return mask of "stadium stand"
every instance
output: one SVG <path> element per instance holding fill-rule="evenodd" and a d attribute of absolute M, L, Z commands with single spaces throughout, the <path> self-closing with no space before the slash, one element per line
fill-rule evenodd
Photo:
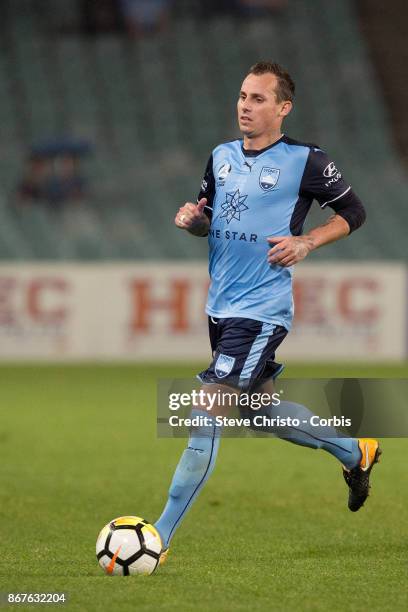
<path fill-rule="evenodd" d="M 406 29 L 405 20 L 401 18 L 406 8 L 406 0 L 395 0 L 391 3 L 386 4 L 381 0 L 360 0 L 357 6 L 359 11 L 359 24 L 367 41 L 372 63 L 374 64 L 382 86 L 382 90 L 387 102 L 387 109 L 392 119 L 393 135 L 399 149 L 400 156 L 408 169 L 408 124 L 405 110 L 408 105 L 408 89 L 400 86 L 405 80 L 408 57 L 408 47 L 406 43 Z"/>
<path fill-rule="evenodd" d="M 404 234 L 408 213 L 404 198 L 407 182 L 392 144 L 387 113 L 366 51 L 351 0 L 336 2 L 292 0 L 277 18 L 244 21 L 224 16 L 208 19 L 205 24 L 187 11 L 178 10 L 170 28 L 159 36 L 130 40 L 118 33 L 92 37 L 57 29 L 55 11 L 47 11 L 47 2 L 22 1 L 18 3 L 8 2 L 0 46 L 0 86 L 6 94 L 0 97 L 0 181 L 0 257 L 5 260 L 20 259 L 149 259 L 202 258 L 206 252 L 206 241 L 186 237 L 171 224 L 176 209 L 187 199 L 195 198 L 208 155 L 217 142 L 236 138 L 235 105 L 238 86 L 249 65 L 262 58 L 274 58 L 287 67 L 297 81 L 297 104 L 287 123 L 287 134 L 298 139 L 317 143 L 331 154 L 367 207 L 369 220 L 356 237 L 313 254 L 314 260 L 330 258 L 376 259 L 405 257 Z M 88 139 L 94 144 L 94 153 L 85 165 L 93 196 L 56 214 L 40 203 L 20 210 L 13 208 L 12 197 L 30 144 L 37 139 L 65 134 Z M 308 225 L 324 219 L 316 204 Z"/>

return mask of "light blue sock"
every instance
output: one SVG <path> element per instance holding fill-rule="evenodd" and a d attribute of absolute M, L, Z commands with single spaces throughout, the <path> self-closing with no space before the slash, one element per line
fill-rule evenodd
<path fill-rule="evenodd" d="M 206 481 L 213 471 L 220 441 L 221 428 L 215 425 L 215 419 L 209 415 L 206 411 L 194 409 L 191 414 L 192 418 L 197 417 L 208 418 L 208 424 L 192 428 L 187 448 L 184 452 L 178 464 L 171 483 L 168 500 L 163 512 L 155 525 L 161 535 L 164 547 L 167 548 L 173 535 Z"/>
<path fill-rule="evenodd" d="M 313 413 L 303 405 L 292 402 L 282 401 L 276 406 L 270 406 L 264 409 L 254 411 L 249 409 L 245 414 L 252 419 L 256 415 L 264 415 L 269 418 L 288 417 L 299 420 L 301 424 L 297 427 L 287 427 L 257 426 L 252 421 L 251 428 L 255 430 L 259 430 L 274 434 L 283 439 L 296 444 L 316 449 L 322 449 L 328 452 L 337 458 L 346 468 L 350 469 L 356 466 L 361 460 L 361 452 L 359 448 L 358 441 L 354 438 L 346 437 L 331 426 L 327 426 L 315 427 L 309 423 Z"/>

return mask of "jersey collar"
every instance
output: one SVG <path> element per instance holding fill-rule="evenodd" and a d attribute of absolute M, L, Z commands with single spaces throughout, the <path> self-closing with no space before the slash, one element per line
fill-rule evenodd
<path fill-rule="evenodd" d="M 284 133 L 279 139 L 270 145 L 262 149 L 258 150 L 249 149 L 245 149 L 242 140 L 241 148 L 242 152 L 245 157 L 256 157 L 259 155 L 272 148 L 281 142 L 285 137 Z"/>

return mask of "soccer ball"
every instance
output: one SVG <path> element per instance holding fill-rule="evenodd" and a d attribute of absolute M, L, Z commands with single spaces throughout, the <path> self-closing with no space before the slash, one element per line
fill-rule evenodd
<path fill-rule="evenodd" d="M 154 572 L 159 562 L 162 545 L 160 536 L 156 528 L 141 517 L 131 516 L 125 516 L 114 519 L 101 530 L 96 543 L 96 554 L 99 564 L 108 575 L 126 575 L 141 574 L 148 575 Z"/>

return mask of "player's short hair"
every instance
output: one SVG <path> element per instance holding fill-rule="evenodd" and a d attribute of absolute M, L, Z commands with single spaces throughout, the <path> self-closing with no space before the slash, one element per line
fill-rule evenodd
<path fill-rule="evenodd" d="M 253 65 L 249 70 L 249 74 L 260 75 L 268 73 L 274 74 L 277 78 L 276 98 L 278 103 L 285 101 L 293 101 L 295 94 L 295 84 L 289 73 L 281 66 L 277 63 L 266 61 L 261 61 Z"/>

